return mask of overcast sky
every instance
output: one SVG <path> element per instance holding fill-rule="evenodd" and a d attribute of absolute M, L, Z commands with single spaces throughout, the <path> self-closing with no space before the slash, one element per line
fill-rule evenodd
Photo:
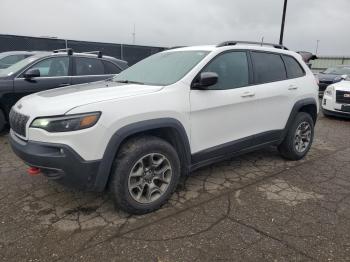
<path fill-rule="evenodd" d="M 68 39 L 131 44 L 134 24 L 136 25 L 136 44 L 160 46 L 195 45 L 202 44 L 215 44 L 227 40 L 245 40 L 260 41 L 263 36 L 266 42 L 278 42 L 282 12 L 283 0 L 126 0 L 36 0 L 32 1 L 24 0 L 0 0 L 1 13 L 0 20 L 0 34 L 13 34 L 33 36 L 55 36 Z M 349 32 L 350 0 L 288 0 L 284 43 L 289 49 L 315 51 L 316 41 L 320 39 L 319 48 L 319 55 L 350 55 L 350 36 Z"/>

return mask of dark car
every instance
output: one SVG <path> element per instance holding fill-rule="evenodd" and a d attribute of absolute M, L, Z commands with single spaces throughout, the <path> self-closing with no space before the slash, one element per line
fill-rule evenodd
<path fill-rule="evenodd" d="M 20 61 L 37 53 L 38 52 L 32 51 L 11 51 L 7 52 L 4 52 L 0 53 L 0 69 L 3 69 L 8 67 Z"/>
<path fill-rule="evenodd" d="M 350 76 L 350 65 L 341 65 L 339 66 L 331 67 L 322 72 L 321 71 L 318 75 L 319 85 L 319 92 L 322 96 L 324 92 L 329 85 L 335 83 L 339 82 L 345 79 Z"/>
<path fill-rule="evenodd" d="M 101 52 L 79 53 L 75 53 L 70 49 L 64 52 L 60 50 L 52 52 L 41 52 L 24 59 L 5 69 L 0 70 L 0 131 L 3 130 L 4 126 L 8 120 L 8 115 L 12 106 L 22 97 L 34 93 L 49 89 L 84 83 L 97 81 L 107 79 L 120 72 L 128 67 L 127 62 L 122 60 L 107 56 L 103 56 Z"/>

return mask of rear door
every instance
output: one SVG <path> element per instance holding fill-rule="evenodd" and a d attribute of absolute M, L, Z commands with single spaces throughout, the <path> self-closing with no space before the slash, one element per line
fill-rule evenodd
<path fill-rule="evenodd" d="M 96 58 L 90 57 L 84 57 L 74 56 L 73 59 L 73 71 L 72 84 L 78 84 L 92 82 L 101 80 L 109 78 L 116 74 L 121 70 L 112 63 L 108 61 Z"/>
<path fill-rule="evenodd" d="M 60 56 L 45 58 L 35 63 L 28 68 L 17 77 L 15 78 L 14 83 L 14 89 L 17 100 L 22 97 L 27 95 L 45 90 L 62 87 L 70 85 L 71 81 L 71 77 L 69 76 L 70 66 L 70 57 L 66 55 Z M 24 79 L 24 73 L 31 69 L 38 69 L 40 72 L 40 76 L 30 79 Z"/>
<path fill-rule="evenodd" d="M 278 136 L 280 132 L 285 126 L 294 104 L 293 93 L 298 87 L 295 81 L 287 79 L 287 72 L 281 55 L 277 53 L 257 51 L 251 51 L 251 55 L 254 74 L 254 97 L 251 98 L 251 109 L 256 112 L 255 122 L 257 134 L 261 134 L 258 137 L 266 138 L 267 140 L 274 139 L 274 135 Z"/>

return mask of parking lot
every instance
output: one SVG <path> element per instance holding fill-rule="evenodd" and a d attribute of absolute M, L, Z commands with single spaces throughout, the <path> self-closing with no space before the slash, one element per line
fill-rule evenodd
<path fill-rule="evenodd" d="M 107 194 L 86 193 L 71 190 L 46 179 L 42 176 L 31 177 L 26 174 L 26 167 L 11 151 L 6 133 L 0 137 L 0 260 L 5 261 L 199 261 L 314 261 L 350 261 L 350 121 L 325 118 L 320 115 L 316 128 L 316 135 L 313 147 L 305 159 L 297 162 L 285 162 L 274 148 L 256 152 L 202 169 L 193 174 L 162 209 L 154 213 L 142 216 L 131 216 L 115 209 Z"/>

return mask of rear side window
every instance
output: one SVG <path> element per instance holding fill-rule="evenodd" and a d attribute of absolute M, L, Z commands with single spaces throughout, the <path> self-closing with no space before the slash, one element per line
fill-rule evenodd
<path fill-rule="evenodd" d="M 287 78 L 287 74 L 285 68 L 282 58 L 277 54 L 258 52 L 251 52 L 254 69 L 255 83 L 258 84 L 284 80 Z"/>
<path fill-rule="evenodd" d="M 103 75 L 104 73 L 104 66 L 101 60 L 93 58 L 76 57 L 75 60 L 75 65 L 74 69 L 75 75 L 79 76 L 90 75 Z"/>
<path fill-rule="evenodd" d="M 217 90 L 221 90 L 237 88 L 249 85 L 249 75 L 247 55 L 245 52 L 234 51 L 236 52 L 229 52 L 221 54 L 216 57 L 206 66 L 202 72 L 213 72 L 217 73 L 219 77 L 217 84 L 209 87 L 209 89 Z"/>
<path fill-rule="evenodd" d="M 283 59 L 286 66 L 287 74 L 288 78 L 296 78 L 304 76 L 305 74 L 304 70 L 302 68 L 298 62 L 293 58 L 294 57 L 282 55 Z"/>
<path fill-rule="evenodd" d="M 107 61 L 103 61 L 104 68 L 105 72 L 105 74 L 117 74 L 121 72 L 121 69 L 112 63 Z"/>

